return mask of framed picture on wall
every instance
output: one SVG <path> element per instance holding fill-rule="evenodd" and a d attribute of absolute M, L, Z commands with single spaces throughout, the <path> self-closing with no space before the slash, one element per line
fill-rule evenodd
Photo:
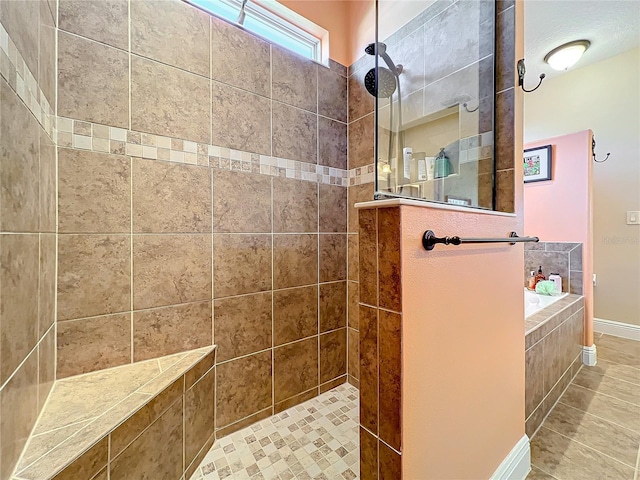
<path fill-rule="evenodd" d="M 550 145 L 543 146 L 524 150 L 524 183 L 552 180 L 551 179 L 552 165 L 552 146 Z"/>

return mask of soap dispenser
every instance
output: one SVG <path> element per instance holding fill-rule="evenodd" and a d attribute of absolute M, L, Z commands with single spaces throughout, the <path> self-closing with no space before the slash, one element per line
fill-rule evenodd
<path fill-rule="evenodd" d="M 444 178 L 450 175 L 451 171 L 451 165 L 449 159 L 446 155 L 444 148 L 441 148 L 439 153 L 435 160 L 434 174 L 434 178 Z"/>

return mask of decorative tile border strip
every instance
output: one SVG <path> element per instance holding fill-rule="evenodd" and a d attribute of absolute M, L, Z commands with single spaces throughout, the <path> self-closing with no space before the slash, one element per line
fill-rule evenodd
<path fill-rule="evenodd" d="M 372 183 L 374 183 L 375 179 L 375 164 L 370 164 L 365 166 L 356 168 L 349 170 L 349 186 Z"/>
<path fill-rule="evenodd" d="M 180 139 L 150 134 L 62 117 L 57 117 L 57 146 L 71 148 L 172 162 L 206 166 L 228 170 L 235 170 L 265 175 L 299 179 L 318 183 L 342 186 L 347 187 L 350 171 L 315 164 L 236 150 L 228 148 Z"/>
<path fill-rule="evenodd" d="M 460 139 L 460 164 L 477 161 L 481 159 L 491 158 L 493 151 L 493 132 L 487 132 Z M 349 170 L 349 186 L 372 183 L 375 181 L 375 164 L 370 164 L 365 166 Z"/>
<path fill-rule="evenodd" d="M 493 154 L 493 132 L 491 131 L 460 139 L 459 145 L 459 160 L 460 164 L 477 161 L 483 159 L 490 159 Z"/>
<path fill-rule="evenodd" d="M 22 56 L 9 36 L 3 25 L 0 22 L 0 74 L 15 91 L 29 109 L 52 140 L 55 140 L 55 118 L 53 110 L 33 75 L 27 66 Z"/>

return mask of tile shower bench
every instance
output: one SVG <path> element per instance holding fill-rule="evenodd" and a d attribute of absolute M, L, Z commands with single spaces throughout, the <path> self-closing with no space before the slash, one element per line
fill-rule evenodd
<path fill-rule="evenodd" d="M 188 479 L 214 442 L 214 423 L 215 346 L 213 346 L 81 375 L 56 381 L 50 395 L 19 462 L 13 480 L 96 480 L 138 478 Z"/>
<path fill-rule="evenodd" d="M 582 366 L 582 353 L 584 322 L 584 296 L 569 294 L 525 319 L 525 405 L 526 433 L 530 439 L 536 432 L 555 404 Z"/>

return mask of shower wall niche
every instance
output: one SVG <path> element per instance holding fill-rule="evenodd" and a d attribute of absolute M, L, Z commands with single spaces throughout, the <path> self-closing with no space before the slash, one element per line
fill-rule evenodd
<path fill-rule="evenodd" d="M 496 3 L 492 0 L 468 1 L 440 1 L 434 3 L 394 33 L 385 37 L 383 33 L 369 59 L 376 74 L 377 85 L 368 88 L 369 94 L 376 94 L 376 198 L 403 197 L 489 209 L 497 209 L 494 193 L 495 164 L 494 145 L 494 125 L 496 40 Z M 378 32 L 385 32 L 385 15 L 378 19 Z"/>

